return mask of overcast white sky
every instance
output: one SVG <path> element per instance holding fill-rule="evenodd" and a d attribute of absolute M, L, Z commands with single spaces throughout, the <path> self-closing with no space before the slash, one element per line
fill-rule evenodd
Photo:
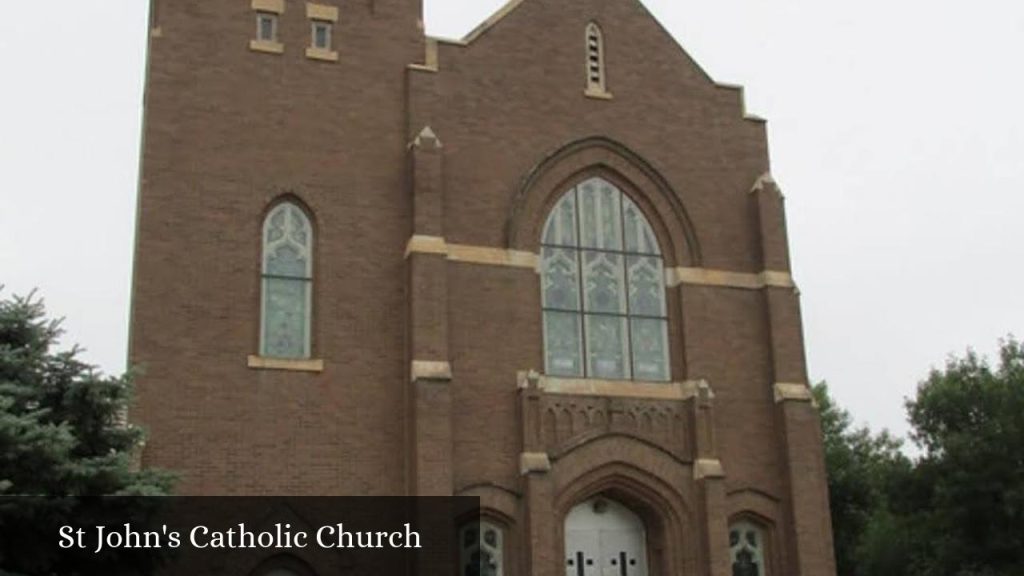
<path fill-rule="evenodd" d="M 829 380 L 838 399 L 861 421 L 905 434 L 903 402 L 930 368 L 970 346 L 991 355 L 999 338 L 1015 331 L 1024 337 L 1024 309 L 1019 298 L 1024 274 L 1024 191 L 1024 2 L 1013 0 L 862 0 L 856 3 L 827 0 L 646 0 L 647 6 L 716 80 L 746 86 L 749 111 L 768 118 L 774 174 L 786 193 L 795 274 L 802 291 L 811 378 Z M 124 370 L 135 210 L 147 2 L 142 0 L 8 2 L 0 26 L 0 279 L 8 294 L 39 288 L 53 314 L 65 316 L 69 339 L 88 347 L 86 359 L 110 373 Z M 459 38 L 500 6 L 503 0 L 425 0 L 429 33 Z"/>

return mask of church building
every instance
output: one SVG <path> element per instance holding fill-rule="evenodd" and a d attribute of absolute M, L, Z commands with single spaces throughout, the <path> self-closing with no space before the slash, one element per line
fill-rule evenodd
<path fill-rule="evenodd" d="M 513 0 L 460 41 L 426 36 L 420 0 L 152 0 L 129 358 L 141 371 L 132 419 L 149 431 L 141 462 L 180 473 L 179 493 L 194 495 L 466 495 L 480 498 L 481 516 L 459 528 L 459 576 L 830 576 L 835 573 L 820 419 L 808 385 L 799 297 L 791 272 L 782 195 L 771 175 L 765 121 L 745 113 L 742 89 L 716 83 L 637 0 Z M 236 573 L 247 576 L 325 574 L 298 557 Z"/>

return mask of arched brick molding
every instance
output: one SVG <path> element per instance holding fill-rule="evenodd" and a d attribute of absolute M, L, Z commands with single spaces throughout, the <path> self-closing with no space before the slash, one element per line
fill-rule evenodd
<path fill-rule="evenodd" d="M 509 522 L 516 516 L 521 493 L 495 484 L 487 483 L 479 483 L 460 488 L 454 492 L 456 496 L 476 497 L 480 499 L 480 506 L 482 511 L 491 510 L 501 518 L 505 518 Z"/>
<path fill-rule="evenodd" d="M 624 145 L 604 137 L 591 137 L 572 142 L 551 153 L 533 167 L 520 184 L 512 200 L 507 225 L 508 248 L 515 250 L 537 252 L 541 232 L 550 209 L 571 186 L 587 178 L 597 176 L 609 180 L 634 200 L 654 227 L 666 259 L 666 266 L 700 267 L 702 259 L 696 230 L 678 194 L 664 177 L 644 159 Z"/>
<path fill-rule="evenodd" d="M 619 436 L 589 442 L 553 462 L 554 499 L 552 508 L 557 559 L 564 558 L 564 519 L 574 506 L 596 496 L 603 496 L 623 504 L 642 518 L 648 533 L 650 576 L 671 576 L 698 572 L 700 548 L 691 494 L 685 493 L 692 489 L 692 467 L 645 443 Z"/>
<path fill-rule="evenodd" d="M 779 499 L 762 491 L 754 489 L 740 489 L 727 492 L 727 504 L 731 515 L 747 511 L 756 515 L 771 523 L 780 523 L 783 510 Z"/>
<path fill-rule="evenodd" d="M 780 531 L 776 527 L 783 524 L 784 511 L 778 499 L 766 493 L 757 490 L 746 489 L 729 492 L 727 496 L 727 508 L 729 512 L 729 527 L 735 522 L 747 521 L 760 527 L 764 532 L 767 553 L 765 558 L 769 572 L 767 576 L 776 576 L 780 574 L 781 567 L 787 565 L 786 542 L 784 531 Z"/>
<path fill-rule="evenodd" d="M 515 510 L 508 508 L 507 503 L 499 499 L 495 501 L 493 492 L 489 494 L 486 490 L 478 493 L 477 489 L 471 489 L 460 494 L 460 496 L 481 496 L 480 508 L 469 514 L 463 514 L 456 519 L 456 525 L 458 530 L 470 523 L 479 522 L 487 522 L 500 528 L 503 534 L 502 539 L 502 570 L 504 576 L 517 576 L 523 573 L 520 551 L 522 547 L 520 528 L 515 521 Z"/>

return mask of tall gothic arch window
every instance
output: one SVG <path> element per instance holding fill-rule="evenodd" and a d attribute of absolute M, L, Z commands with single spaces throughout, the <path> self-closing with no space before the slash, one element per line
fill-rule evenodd
<path fill-rule="evenodd" d="M 313 230 L 309 219 L 303 209 L 291 202 L 282 202 L 267 214 L 263 227 L 261 344 L 261 354 L 268 357 L 298 359 L 309 358 L 311 350 L 311 303 L 313 275 Z"/>
<path fill-rule="evenodd" d="M 636 204 L 611 183 L 594 177 L 576 186 L 562 197 L 549 216 L 542 239 L 542 294 L 545 346 L 546 374 L 558 376 L 670 381 L 663 258 L 652 228 Z"/>
<path fill-rule="evenodd" d="M 763 531 L 759 526 L 747 521 L 742 521 L 733 524 L 730 528 L 730 554 L 733 576 L 767 576 L 765 564 L 765 545 Z"/>
<path fill-rule="evenodd" d="M 459 534 L 460 548 L 460 576 L 503 576 L 503 532 L 501 528 L 492 523 L 484 521 L 470 523 L 462 527 Z"/>

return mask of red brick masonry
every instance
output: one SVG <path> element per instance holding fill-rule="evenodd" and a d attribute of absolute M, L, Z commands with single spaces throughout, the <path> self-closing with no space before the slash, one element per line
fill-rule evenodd
<path fill-rule="evenodd" d="M 716 84 L 636 0 L 522 0 L 466 43 L 425 38 L 419 0 L 320 0 L 340 10 L 332 35 L 337 63 L 307 58 L 311 27 L 304 2 L 286 0 L 278 21 L 282 54 L 252 51 L 256 17 L 250 0 L 153 0 L 133 301 L 131 361 L 144 368 L 133 418 L 150 430 L 143 463 L 181 472 L 181 493 L 241 495 L 479 495 L 489 518 L 505 529 L 504 576 L 555 576 L 563 573 L 563 519 L 574 504 L 601 493 L 634 509 L 646 524 L 651 575 L 730 575 L 728 525 L 743 517 L 765 528 L 770 576 L 828 576 L 835 573 L 818 412 L 809 400 L 798 292 L 787 281 L 790 268 L 782 196 L 771 180 L 764 121 L 744 115 L 742 90 Z M 682 269 L 683 282 L 668 282 L 671 364 L 678 395 L 650 396 L 624 382 L 596 394 L 545 378 L 539 283 L 532 261 L 549 208 L 575 183 L 596 174 L 616 184 L 644 210 L 661 242 L 666 268 Z M 259 349 L 261 224 L 269 208 L 284 196 L 302 203 L 314 220 L 315 248 L 312 348 L 322 372 L 251 368 L 247 359 Z M 586 96 L 584 30 L 592 20 L 603 28 L 609 99 Z"/>

